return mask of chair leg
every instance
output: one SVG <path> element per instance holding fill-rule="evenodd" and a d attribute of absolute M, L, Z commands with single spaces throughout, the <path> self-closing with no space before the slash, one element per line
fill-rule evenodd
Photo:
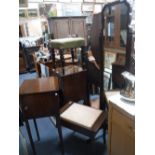
<path fill-rule="evenodd" d="M 32 149 L 34 155 L 36 155 L 35 145 L 34 147 L 34 145 L 32 136 L 29 124 L 28 120 L 24 121 L 26 122 L 26 127 L 28 134 L 30 142 Z"/>
<path fill-rule="evenodd" d="M 64 146 L 62 134 L 62 129 L 60 123 L 60 117 L 58 116 L 56 116 L 56 122 L 58 130 L 58 131 L 60 142 L 61 151 L 62 155 L 64 155 Z"/>
<path fill-rule="evenodd" d="M 37 137 L 38 141 L 40 141 L 40 137 L 38 128 L 37 124 L 36 119 L 33 119 L 35 128 L 36 129 Z"/>
<path fill-rule="evenodd" d="M 94 144 L 95 138 L 93 135 L 91 138 L 91 146 L 92 150 L 91 148 L 91 154 L 94 155 L 95 155 L 95 148 Z"/>
<path fill-rule="evenodd" d="M 106 144 L 106 127 L 103 127 L 103 140 L 105 146 Z"/>

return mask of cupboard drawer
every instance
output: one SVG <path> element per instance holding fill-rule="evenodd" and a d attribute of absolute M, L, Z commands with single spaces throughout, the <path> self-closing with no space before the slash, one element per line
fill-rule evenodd
<path fill-rule="evenodd" d="M 119 127 L 123 129 L 123 131 L 127 133 L 130 137 L 134 138 L 135 132 L 135 126 L 134 121 L 129 118 L 119 111 L 117 109 L 113 108 L 112 111 L 112 123 L 114 123 L 118 125 Z"/>

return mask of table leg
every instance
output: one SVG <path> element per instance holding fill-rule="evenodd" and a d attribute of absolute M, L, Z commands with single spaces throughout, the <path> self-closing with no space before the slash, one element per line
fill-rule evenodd
<path fill-rule="evenodd" d="M 35 145 L 34 147 L 34 145 L 32 136 L 29 124 L 28 120 L 24 121 L 26 122 L 26 127 L 28 134 L 30 142 L 32 149 L 34 155 L 36 155 Z"/>
<path fill-rule="evenodd" d="M 56 122 L 58 130 L 58 132 L 60 140 L 61 151 L 62 155 L 64 155 L 64 146 L 62 134 L 62 129 L 60 123 L 60 118 L 58 114 L 56 117 Z"/>
<path fill-rule="evenodd" d="M 40 141 L 40 137 L 38 128 L 37 124 L 36 119 L 33 119 L 35 128 L 36 130 L 38 141 Z"/>

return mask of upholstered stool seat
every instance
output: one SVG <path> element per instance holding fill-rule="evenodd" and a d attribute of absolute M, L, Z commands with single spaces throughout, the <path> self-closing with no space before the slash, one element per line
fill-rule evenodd
<path fill-rule="evenodd" d="M 101 116 L 102 112 L 101 110 L 92 108 L 88 106 L 82 105 L 77 103 L 73 103 L 69 108 L 62 113 L 61 112 L 60 118 L 66 120 L 66 121 L 70 121 L 71 123 L 79 125 L 89 129 L 92 129 L 93 126 L 99 117 Z"/>
<path fill-rule="evenodd" d="M 84 42 L 84 38 L 79 37 L 77 38 L 68 38 L 54 39 L 49 41 L 49 46 L 52 48 L 59 49 L 74 48 L 84 46 L 85 40 Z"/>
<path fill-rule="evenodd" d="M 92 149 L 91 152 L 91 154 L 95 155 L 96 153 L 94 146 L 95 138 L 96 135 L 100 129 L 103 129 L 103 140 L 105 145 L 106 139 L 106 130 L 104 124 L 107 119 L 107 112 L 84 105 L 78 103 L 72 102 L 70 102 L 66 104 L 60 109 L 60 118 L 62 126 L 66 127 L 72 130 L 89 137 L 90 139 L 91 145 L 90 149 Z M 76 148 L 77 150 L 77 147 Z"/>
<path fill-rule="evenodd" d="M 61 67 L 64 67 L 66 63 L 65 60 L 65 51 L 68 50 L 71 52 L 71 59 L 72 59 L 71 63 L 74 64 L 75 62 L 75 55 L 74 57 L 75 53 L 75 52 L 77 48 L 81 48 L 81 64 L 84 68 L 84 50 L 85 42 L 84 38 L 80 37 L 75 37 L 77 38 L 65 38 L 55 39 L 49 40 L 49 47 L 52 57 L 54 64 L 56 61 L 56 59 L 60 59 L 61 63 Z M 56 51 L 58 51 L 59 55 L 60 56 L 56 56 Z M 54 68 L 56 68 L 56 65 L 53 65 Z M 67 58 L 70 55 L 66 55 Z"/>

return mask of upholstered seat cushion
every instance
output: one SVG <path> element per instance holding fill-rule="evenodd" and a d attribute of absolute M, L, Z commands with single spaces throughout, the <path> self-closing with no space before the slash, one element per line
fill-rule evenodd
<path fill-rule="evenodd" d="M 79 47 L 83 46 L 85 42 L 84 39 L 85 38 L 78 37 L 76 38 L 69 38 L 55 39 L 49 41 L 49 46 L 52 48 L 60 49 L 73 48 Z"/>
<path fill-rule="evenodd" d="M 102 113 L 102 111 L 97 109 L 76 103 L 73 103 L 73 104 L 62 113 L 61 112 L 60 118 L 75 124 L 78 125 L 88 128 L 92 128 L 95 123 L 99 117 Z"/>

